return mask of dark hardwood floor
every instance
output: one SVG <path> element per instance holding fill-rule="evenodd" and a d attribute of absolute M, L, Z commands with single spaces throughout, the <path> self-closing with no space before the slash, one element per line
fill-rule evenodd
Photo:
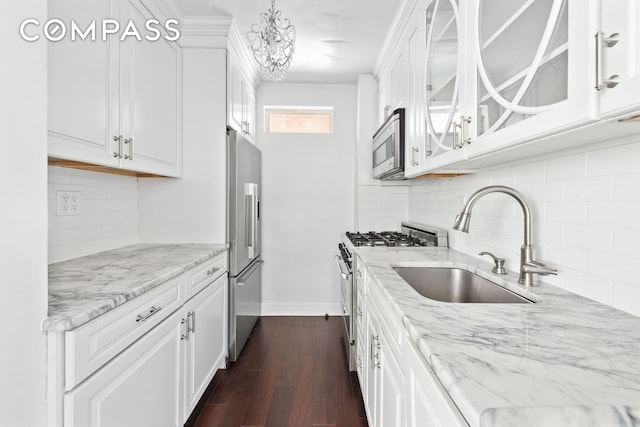
<path fill-rule="evenodd" d="M 222 373 L 217 384 L 209 396 L 203 409 L 194 427 L 367 427 L 362 399 L 356 375 L 348 372 L 342 340 L 342 319 L 337 317 L 275 317 L 263 317 L 258 322 L 238 360 Z"/>

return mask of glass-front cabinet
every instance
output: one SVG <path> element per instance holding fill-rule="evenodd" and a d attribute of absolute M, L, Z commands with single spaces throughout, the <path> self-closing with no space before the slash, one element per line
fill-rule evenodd
<path fill-rule="evenodd" d="M 459 102 L 460 85 L 459 36 L 459 9 L 457 0 L 436 0 L 428 6 L 426 13 L 426 69 L 425 76 L 426 112 L 425 116 L 426 132 L 424 156 L 425 161 L 447 154 L 458 148 L 456 119 L 460 117 Z"/>
<path fill-rule="evenodd" d="M 580 126 L 599 118 L 594 110 L 596 95 L 590 88 L 591 73 L 589 49 L 595 27 L 589 19 L 588 1 L 579 0 L 479 0 L 466 3 L 471 23 L 466 45 L 468 55 L 474 59 L 474 67 L 467 67 L 466 72 L 473 70 L 466 93 L 467 110 L 471 112 L 463 123 L 466 133 L 464 140 L 469 158 Z"/>
<path fill-rule="evenodd" d="M 407 139 L 405 154 L 405 176 L 411 178 L 430 173 L 450 173 L 467 172 L 501 162 L 550 153 L 590 143 L 583 140 L 586 134 L 593 142 L 614 136 L 605 125 L 620 119 L 640 120 L 640 0 L 415 0 L 398 16 L 412 19 L 400 20 L 391 34 L 404 33 L 395 50 L 386 54 L 385 69 L 389 70 L 401 51 L 404 55 L 407 115 Z M 624 134 L 619 128 L 613 128 L 613 133 Z M 569 132 L 577 138 L 566 138 Z"/>

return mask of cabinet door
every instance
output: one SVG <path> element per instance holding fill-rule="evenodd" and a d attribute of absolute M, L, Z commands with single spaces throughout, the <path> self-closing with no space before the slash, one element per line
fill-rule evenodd
<path fill-rule="evenodd" d="M 58 42 L 48 44 L 48 153 L 50 157 L 87 162 L 113 167 L 119 165 L 117 135 L 119 134 L 118 111 L 119 107 L 118 72 L 119 63 L 117 38 L 113 37 L 104 42 L 97 34 L 95 41 L 89 39 L 72 41 L 67 36 Z M 49 3 L 49 16 L 65 20 L 72 19 L 82 28 L 87 28 L 92 21 L 102 22 L 102 19 L 119 17 L 120 0 L 98 0 L 94 1 L 56 0 Z"/>
<path fill-rule="evenodd" d="M 380 373 L 379 375 L 380 365 L 380 359 L 378 350 L 379 346 L 379 329 L 376 318 L 369 313 L 369 304 L 367 304 L 366 339 L 365 358 L 367 359 L 364 367 L 365 369 L 366 382 L 364 397 L 365 408 L 369 423 L 369 427 L 378 427 L 378 416 L 377 416 L 380 400 L 379 393 Z"/>
<path fill-rule="evenodd" d="M 250 141 L 254 141 L 256 132 L 255 125 L 256 127 L 256 119 L 255 94 L 251 85 L 247 83 L 243 86 L 245 86 L 244 106 L 245 110 L 245 135 Z"/>
<path fill-rule="evenodd" d="M 462 159 L 461 141 L 464 137 L 461 125 L 463 113 L 460 103 L 461 81 L 461 71 L 464 64 L 461 59 L 462 50 L 460 46 L 460 9 L 458 0 L 443 0 L 430 3 L 426 11 L 426 71 L 423 89 L 425 94 L 425 110 L 424 120 L 426 125 L 424 150 L 419 158 L 424 172 L 444 164 L 451 163 Z"/>
<path fill-rule="evenodd" d="M 379 124 L 381 125 L 391 113 L 392 111 L 391 91 L 390 88 L 389 80 L 386 76 L 382 76 L 379 82 L 379 89 L 378 93 L 379 103 Z"/>
<path fill-rule="evenodd" d="M 640 19 L 640 5 L 637 0 L 600 0 L 601 24 L 600 29 L 603 38 L 609 38 L 613 34 L 618 33 L 616 44 L 602 42 L 600 46 L 602 63 L 601 80 L 617 80 L 618 84 L 610 88 L 605 85 L 601 88 L 601 110 L 604 117 L 617 117 L 631 113 L 637 113 L 640 109 L 640 31 L 639 27 Z"/>
<path fill-rule="evenodd" d="M 470 121 L 464 123 L 468 153 L 471 157 L 582 125 L 598 118 L 594 112 L 595 92 L 591 86 L 589 73 L 594 30 L 590 17 L 589 2 L 581 0 L 519 0 L 506 2 L 467 2 L 471 19 L 467 41 L 470 51 L 465 52 L 466 57 L 475 59 L 475 67 L 465 67 L 476 71 L 469 77 L 465 96 L 474 99 L 474 112 L 466 117 Z"/>
<path fill-rule="evenodd" d="M 432 371 L 425 365 L 425 361 L 415 348 L 413 343 L 407 343 L 404 353 L 406 360 L 406 377 L 408 414 L 407 425 L 411 427 L 467 427 L 468 425 Z"/>
<path fill-rule="evenodd" d="M 241 133 L 244 131 L 244 107 L 245 83 L 241 73 L 237 68 L 235 63 L 230 59 L 229 77 L 228 86 L 229 105 L 228 110 L 229 120 L 228 124 Z"/>
<path fill-rule="evenodd" d="M 182 421 L 186 421 L 207 387 L 217 370 L 225 367 L 227 351 L 226 333 L 227 329 L 227 277 L 221 277 L 184 305 L 187 312 L 187 324 L 189 331 L 185 342 L 187 347 L 186 356 L 184 410 Z"/>
<path fill-rule="evenodd" d="M 121 51 L 122 93 L 122 106 L 121 111 L 124 148 L 122 167 L 127 169 L 170 176 L 181 176 L 181 130 L 179 124 L 179 117 L 181 113 L 181 93 L 180 89 L 181 69 L 180 51 L 177 45 L 161 37 L 156 41 L 138 40 L 131 36 L 122 45 Z M 138 28 L 145 28 L 145 21 L 153 16 L 139 0 L 124 0 L 124 21 L 132 20 Z"/>
<path fill-rule="evenodd" d="M 391 90 L 391 112 L 396 109 L 405 107 L 406 103 L 406 83 L 405 72 L 406 68 L 405 63 L 404 51 L 400 50 L 392 65 L 390 70 Z"/>
<path fill-rule="evenodd" d="M 404 426 L 404 416 L 405 412 L 404 403 L 405 383 L 403 371 L 390 348 L 384 336 L 380 336 L 381 345 L 380 352 L 381 357 L 380 391 L 379 424 L 376 424 L 380 427 L 397 427 Z"/>
<path fill-rule="evenodd" d="M 182 355 L 180 317 L 181 312 L 177 312 L 159 325 L 84 382 L 64 396 L 64 427 L 136 427 L 140 426 L 171 427 L 182 425 L 179 415 L 180 371 Z"/>
<path fill-rule="evenodd" d="M 421 90 L 425 72 L 424 62 L 420 58 L 423 54 L 423 46 L 421 43 L 421 26 L 414 25 L 414 30 L 409 34 L 406 52 L 408 68 L 411 72 L 407 73 L 408 87 L 405 133 L 405 176 L 409 177 L 417 175 L 420 171 L 420 159 L 424 150 L 424 121 L 423 114 L 424 97 Z"/>

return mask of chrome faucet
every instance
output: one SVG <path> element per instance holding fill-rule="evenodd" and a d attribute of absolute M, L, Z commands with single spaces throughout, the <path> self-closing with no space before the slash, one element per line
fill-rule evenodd
<path fill-rule="evenodd" d="M 513 197 L 522 208 L 524 215 L 524 243 L 521 249 L 520 272 L 518 283 L 528 286 L 537 286 L 534 282 L 534 274 L 544 275 L 557 274 L 557 270 L 547 267 L 543 264 L 533 259 L 533 248 L 531 244 L 531 211 L 523 195 L 510 187 L 495 185 L 482 188 L 475 192 L 470 198 L 464 207 L 462 212 L 456 216 L 453 229 L 468 233 L 471 213 L 474 204 L 484 195 L 497 192 L 507 194 Z"/>

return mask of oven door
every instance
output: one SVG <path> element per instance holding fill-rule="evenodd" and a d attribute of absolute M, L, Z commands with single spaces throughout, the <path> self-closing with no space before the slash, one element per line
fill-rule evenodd
<path fill-rule="evenodd" d="M 352 309 L 353 293 L 353 275 L 349 268 L 343 260 L 340 255 L 336 255 L 336 259 L 340 276 L 341 286 L 341 300 L 343 323 L 344 334 L 343 334 L 346 353 L 348 362 L 350 372 L 355 370 L 355 358 L 354 349 L 355 341 L 353 325 Z"/>

